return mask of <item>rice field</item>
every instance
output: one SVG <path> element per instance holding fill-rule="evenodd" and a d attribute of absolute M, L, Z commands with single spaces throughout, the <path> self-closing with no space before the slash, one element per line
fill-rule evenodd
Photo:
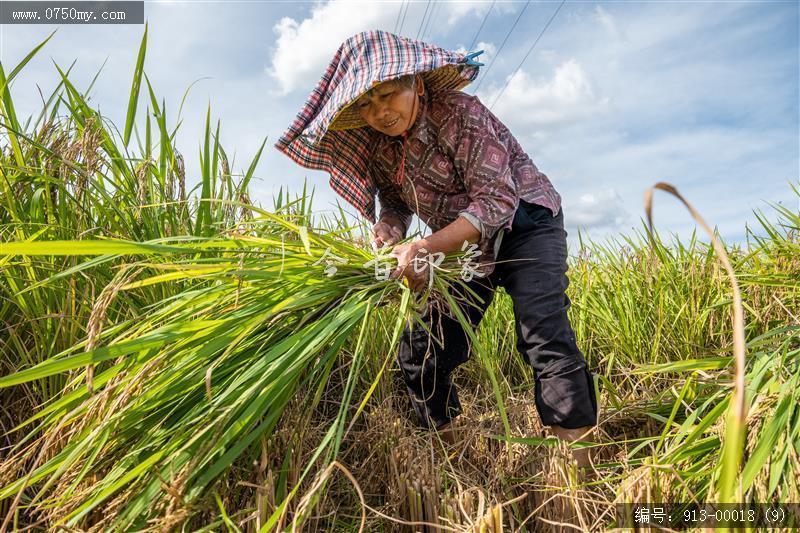
<path fill-rule="evenodd" d="M 459 265 L 448 257 L 425 293 L 418 296 L 396 281 L 375 278 L 379 260 L 366 243 L 367 227 L 348 225 L 346 214 L 314 215 L 312 195 L 304 186 L 281 192 L 269 208 L 252 204 L 248 190 L 266 141 L 238 171 L 219 142 L 220 124 L 207 112 L 197 177 L 186 176 L 184 154 L 174 141 L 181 111 L 169 112 L 145 74 L 146 31 L 133 75 L 126 123 L 119 129 L 87 102 L 88 89 L 73 86 L 67 68 L 37 115 L 21 121 L 15 113 L 11 82 L 48 41 L 10 70 L 0 66 L 0 492 L 0 530 L 135 531 L 500 531 L 605 530 L 619 526 L 616 505 L 626 502 L 800 502 L 800 213 L 779 205 L 765 205 L 744 245 L 722 245 L 736 283 L 712 245 L 663 237 L 647 228 L 603 243 L 583 241 L 570 266 L 571 318 L 579 343 L 597 379 L 601 409 L 596 442 L 572 444 L 593 448 L 594 469 L 579 472 L 567 446 L 548 436 L 534 409 L 532 371 L 516 353 L 511 300 L 501 291 L 473 336 L 474 356 L 455 376 L 465 410 L 459 422 L 465 441 L 452 448 L 416 426 L 394 357 L 400 333 L 431 298 L 453 304 L 450 288 L 459 282 Z M 741 292 L 742 325 L 735 324 L 736 286 Z M 786 183 L 799 198 L 800 183 Z"/>

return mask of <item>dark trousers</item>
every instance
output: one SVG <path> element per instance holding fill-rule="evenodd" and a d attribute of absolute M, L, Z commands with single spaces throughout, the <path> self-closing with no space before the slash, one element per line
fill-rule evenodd
<path fill-rule="evenodd" d="M 548 208 L 521 200 L 510 231 L 503 236 L 494 271 L 488 277 L 476 277 L 466 284 L 484 301 L 477 300 L 457 286 L 454 295 L 475 329 L 493 298 L 496 287 L 503 286 L 512 299 L 518 351 L 535 370 L 534 396 L 537 409 L 544 425 L 558 425 L 570 429 L 596 425 L 597 403 L 592 378 L 583 355 L 576 344 L 575 336 L 567 316 L 570 301 L 565 292 L 568 287 L 566 234 L 563 223 L 563 208 L 555 218 Z M 403 376 L 422 427 L 440 427 L 462 412 L 456 389 L 451 380 L 451 372 L 470 356 L 470 342 L 467 334 L 453 315 L 431 304 L 422 318 L 432 334 L 421 327 L 406 328 L 402 336 L 398 356 Z"/>

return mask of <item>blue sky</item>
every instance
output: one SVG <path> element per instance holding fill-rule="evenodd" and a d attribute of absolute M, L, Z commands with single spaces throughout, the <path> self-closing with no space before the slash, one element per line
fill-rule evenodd
<path fill-rule="evenodd" d="M 234 170 L 243 171 L 266 135 L 270 141 L 257 171 L 254 198 L 267 206 L 280 186 L 300 187 L 305 176 L 316 187 L 315 204 L 319 210 L 329 209 L 337 199 L 323 173 L 301 169 L 271 147 L 298 111 L 341 41 L 359 31 L 375 28 L 394 30 L 405 11 L 402 34 L 453 49 L 468 48 L 485 17 L 475 48 L 486 49 L 478 96 L 489 106 L 503 85 L 509 84 L 491 110 L 503 120 L 562 195 L 568 229 L 573 241 L 579 227 L 595 239 L 614 235 L 640 225 L 643 191 L 658 180 L 673 183 L 729 242 L 743 239 L 745 224 L 756 222 L 751 210 L 775 201 L 800 209 L 788 183 L 800 180 L 799 41 L 800 14 L 797 2 L 567 2 L 517 73 L 509 79 L 560 2 L 358 2 L 330 0 L 317 2 L 197 1 L 144 2 L 150 35 L 145 69 L 159 95 L 165 98 L 172 123 L 185 90 L 194 82 L 183 111 L 177 146 L 186 156 L 188 174 L 196 175 L 206 107 L 211 104 L 212 120 L 221 119 L 221 140 L 229 154 L 235 154 Z M 144 26 L 71 26 L 63 26 L 11 87 L 20 117 L 39 111 L 39 88 L 46 95 L 58 84 L 54 61 L 64 68 L 77 59 L 72 78 L 79 87 L 86 87 L 105 60 L 106 64 L 91 94 L 92 101 L 119 127 L 123 125 L 134 61 Z M 0 26 L 0 58 L 7 72 L 56 26 Z M 678 202 L 664 195 L 656 197 L 655 213 L 658 230 L 688 237 L 695 226 Z M 509 35 L 509 29 L 522 12 L 518 25 Z M 478 81 L 464 90 L 473 94 Z"/>

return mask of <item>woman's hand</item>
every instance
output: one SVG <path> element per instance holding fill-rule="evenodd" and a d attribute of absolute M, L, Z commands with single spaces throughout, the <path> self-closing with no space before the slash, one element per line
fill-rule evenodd
<path fill-rule="evenodd" d="M 396 278 L 404 277 L 407 281 L 410 289 L 415 292 L 421 292 L 427 284 L 429 268 L 427 261 L 426 252 L 423 245 L 423 239 L 409 243 L 401 244 L 394 247 L 390 253 L 390 255 L 398 260 L 398 266 L 390 276 Z"/>
<path fill-rule="evenodd" d="M 391 223 L 387 220 L 380 220 L 371 228 L 371 243 L 374 249 L 381 248 L 385 246 L 391 246 L 402 240 L 403 236 L 402 230 L 398 225 Z"/>
<path fill-rule="evenodd" d="M 405 277 L 409 287 L 416 292 L 421 292 L 427 285 L 429 280 L 431 264 L 438 265 L 444 257 L 444 254 L 464 249 L 464 244 L 477 242 L 481 236 L 480 230 L 464 217 L 459 216 L 455 221 L 423 239 L 395 246 L 389 254 L 398 259 L 398 267 L 392 274 L 393 278 Z M 416 269 L 414 264 L 416 258 Z"/>

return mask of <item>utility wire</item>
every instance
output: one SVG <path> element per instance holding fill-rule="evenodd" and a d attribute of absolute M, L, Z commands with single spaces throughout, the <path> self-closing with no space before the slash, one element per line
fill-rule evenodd
<path fill-rule="evenodd" d="M 431 0 L 428 0 L 426 6 L 425 13 L 424 11 L 423 17 L 416 35 L 415 40 L 419 39 L 422 28 L 426 20 L 428 13 L 429 7 L 430 9 Z"/>
<path fill-rule="evenodd" d="M 524 13 L 530 3 L 530 0 L 528 0 L 523 8 L 520 12 L 507 34 L 504 39 L 501 45 L 497 51 L 494 57 L 481 78 L 478 83 L 472 95 L 476 94 L 482 84 L 483 80 L 486 79 L 492 67 L 496 62 L 508 39 Z"/>
<path fill-rule="evenodd" d="M 567 0 L 563 0 L 559 5 L 527 52 L 519 64 L 510 76 L 507 78 L 505 83 L 489 107 L 490 111 L 497 102 L 510 83 L 511 79 L 515 76 L 527 59 L 534 48 L 551 24 L 566 1 Z"/>
<path fill-rule="evenodd" d="M 397 15 L 396 21 L 394 26 L 393 33 L 397 33 L 398 31 L 398 27 L 400 22 L 401 14 L 403 11 L 404 5 L 405 7 L 406 0 L 402 0 L 400 8 Z"/>
<path fill-rule="evenodd" d="M 478 38 L 496 2 L 496 0 L 493 0 L 491 5 L 484 17 L 477 31 L 474 36 L 470 45 L 467 49 L 467 53 L 473 51 Z"/>
<path fill-rule="evenodd" d="M 400 25 L 400 27 L 397 33 L 402 34 L 403 27 L 405 22 L 406 16 L 410 5 L 410 1 L 407 1 L 405 5 L 405 9 L 403 13 L 402 19 Z"/>
<path fill-rule="evenodd" d="M 433 21 L 439 13 L 440 3 L 434 0 L 430 15 L 420 38 L 424 40 Z"/>

